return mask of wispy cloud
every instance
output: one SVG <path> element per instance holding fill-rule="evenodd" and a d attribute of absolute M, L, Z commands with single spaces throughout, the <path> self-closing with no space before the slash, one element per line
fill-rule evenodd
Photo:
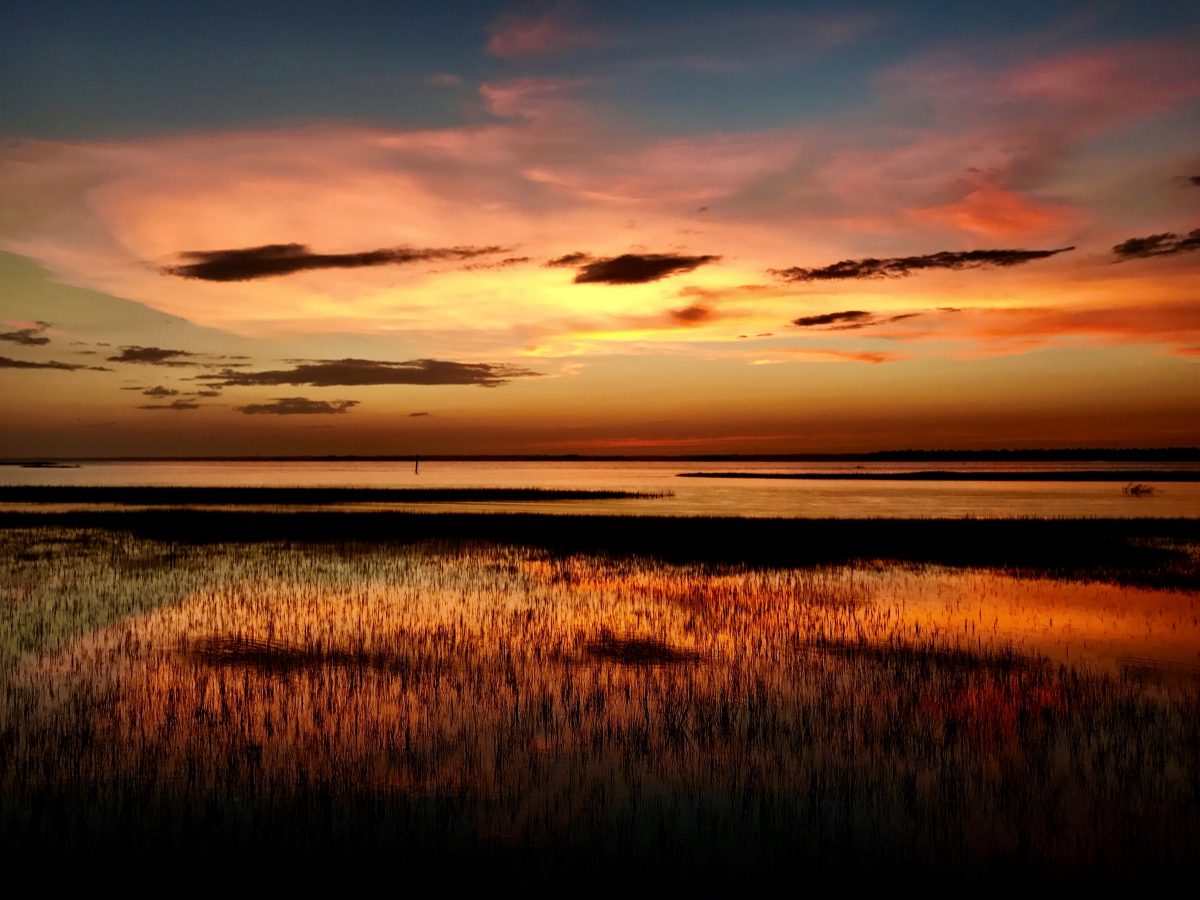
<path fill-rule="evenodd" d="M 486 387 L 500 386 L 515 378 L 532 377 L 541 373 L 508 364 L 468 363 L 433 359 L 418 359 L 398 362 L 357 359 L 302 361 L 290 369 L 250 372 L 227 369 L 219 373 L 199 376 L 200 380 L 209 380 L 221 386 L 256 386 L 303 385 L 323 387 L 330 386 L 408 385 L 472 385 Z"/>
<path fill-rule="evenodd" d="M 355 400 L 335 400 L 331 401 L 313 400 L 301 397 L 272 398 L 271 402 L 251 404 L 235 407 L 236 410 L 244 414 L 303 415 L 342 414 L 360 403 Z"/>
<path fill-rule="evenodd" d="M 177 399 L 167 404 L 156 404 L 142 405 L 136 408 L 142 410 L 169 411 L 189 411 L 201 408 L 201 404 L 182 399 Z"/>
<path fill-rule="evenodd" d="M 33 370 L 37 369 L 50 370 L 73 371 L 84 370 L 88 371 L 111 372 L 111 369 L 103 367 L 64 363 L 56 361 L 36 362 L 21 360 L 0 356 L 0 369 L 26 369 Z"/>
<path fill-rule="evenodd" d="M 206 251 L 189 251 L 179 254 L 181 263 L 163 268 L 163 272 L 181 277 L 220 282 L 244 281 L 281 276 L 307 270 L 342 268 L 358 268 L 449 260 L 462 260 L 501 252 L 505 249 L 499 246 L 434 248 L 397 247 L 350 253 L 313 253 L 306 245 L 295 243 L 265 245 L 247 248 Z"/>
<path fill-rule="evenodd" d="M 111 362 L 144 364 L 168 366 L 185 366 L 193 364 L 185 359 L 195 357 L 195 354 L 182 350 L 133 345 L 120 347 L 120 353 L 106 358 Z"/>
<path fill-rule="evenodd" d="M 645 254 L 624 254 L 614 257 L 596 258 L 586 254 L 573 253 L 548 262 L 547 265 L 558 266 L 580 265 L 579 269 L 574 279 L 576 283 L 630 284 L 653 282 L 672 275 L 690 272 L 703 265 L 719 260 L 720 256 L 712 255 Z"/>
<path fill-rule="evenodd" d="M 906 313 L 884 316 L 861 310 L 847 310 L 836 312 L 799 317 L 793 320 L 792 324 L 800 327 L 824 330 L 855 330 L 877 325 L 887 324 L 914 318 L 921 313 Z"/>
<path fill-rule="evenodd" d="M 1071 247 L 1043 250 L 1009 249 L 985 249 L 966 251 L 943 251 L 926 255 L 885 258 L 865 258 L 844 260 L 822 267 L 811 268 L 795 267 L 772 272 L 787 281 L 798 282 L 825 280 L 868 279 L 904 277 L 914 272 L 934 269 L 955 270 L 1016 266 L 1051 257 L 1075 249 Z"/>
<path fill-rule="evenodd" d="M 560 7 L 537 16 L 521 15 L 513 13 L 503 14 L 493 22 L 489 29 L 490 36 L 487 45 L 488 52 L 495 56 L 508 59 L 530 56 L 558 54 L 596 44 L 599 35 L 573 22 L 567 9 Z"/>
<path fill-rule="evenodd" d="M 771 351 L 770 355 L 753 360 L 752 365 L 768 365 L 796 361 L 831 362 L 857 362 L 875 365 L 904 360 L 905 356 L 896 353 L 881 351 L 802 348 L 781 348 Z"/>
<path fill-rule="evenodd" d="M 1118 261 L 1175 255 L 1200 250 L 1200 228 L 1181 236 L 1170 231 L 1138 238 L 1131 238 L 1112 247 Z"/>
<path fill-rule="evenodd" d="M 142 391 L 145 396 L 154 397 L 166 397 L 179 395 L 179 391 L 159 385 L 154 387 L 149 388 Z"/>
<path fill-rule="evenodd" d="M 51 326 L 48 322 L 38 321 L 31 327 L 19 328 L 9 332 L 0 333 L 0 340 L 27 346 L 39 346 L 48 344 L 51 340 L 42 333 Z"/>

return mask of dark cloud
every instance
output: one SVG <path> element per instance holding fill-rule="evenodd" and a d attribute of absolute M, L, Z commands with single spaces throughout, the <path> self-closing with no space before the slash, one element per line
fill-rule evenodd
<path fill-rule="evenodd" d="M 91 371 L 110 372 L 114 370 L 103 367 L 64 363 L 56 361 L 36 362 L 21 360 L 0 356 L 0 369 L 40 369 L 70 371 L 86 370 Z"/>
<path fill-rule="evenodd" d="M 209 389 L 207 390 L 202 390 L 195 392 L 195 396 L 204 397 L 217 397 L 221 396 L 221 391 Z"/>
<path fill-rule="evenodd" d="M 431 413 L 421 411 L 423 412 L 414 412 L 408 413 L 409 417 L 427 417 L 431 415 Z"/>
<path fill-rule="evenodd" d="M 168 404 L 146 405 L 139 406 L 138 409 L 145 410 L 189 411 L 201 408 L 201 404 L 181 399 L 177 399 Z"/>
<path fill-rule="evenodd" d="M 234 408 L 241 413 L 251 414 L 300 415 L 325 414 L 342 414 L 351 408 L 358 405 L 359 401 L 351 400 L 336 400 L 332 401 L 312 400 L 301 397 L 288 397 L 284 398 L 275 398 L 266 403 L 250 404 Z"/>
<path fill-rule="evenodd" d="M 306 270 L 338 268 L 356 268 L 448 260 L 462 260 L 500 252 L 505 248 L 497 246 L 482 247 L 421 248 L 399 247 L 352 253 L 324 254 L 311 252 L 305 244 L 288 243 L 236 249 L 182 252 L 178 255 L 181 261 L 178 265 L 163 267 L 162 272 L 182 277 L 221 282 L 240 281 L 280 276 Z"/>
<path fill-rule="evenodd" d="M 122 346 L 119 354 L 106 358 L 110 362 L 132 363 L 171 366 L 185 366 L 193 364 L 182 358 L 193 358 L 195 354 L 180 350 L 151 347 L 134 346 Z"/>
<path fill-rule="evenodd" d="M 823 314 L 801 317 L 794 320 L 792 324 L 803 327 L 816 327 L 837 324 L 852 323 L 871 318 L 872 314 L 866 311 L 858 310 L 848 310 L 846 311 Z"/>
<path fill-rule="evenodd" d="M 159 385 L 142 391 L 145 396 L 154 397 L 166 397 L 179 395 L 179 391 Z"/>
<path fill-rule="evenodd" d="M 470 271 L 481 270 L 490 270 L 510 267 L 530 262 L 532 261 L 531 257 L 525 256 L 520 257 L 507 257 L 497 261 L 491 262 L 472 263 L 463 266 L 462 269 Z"/>
<path fill-rule="evenodd" d="M 793 320 L 792 324 L 801 327 L 825 330 L 853 330 L 900 321 L 917 317 L 921 313 L 907 313 L 888 316 L 881 316 L 864 310 L 848 310 L 837 312 L 800 317 Z"/>
<path fill-rule="evenodd" d="M 1132 238 L 1116 245 L 1112 248 L 1119 261 L 1134 259 L 1175 255 L 1200 250 L 1200 229 L 1196 229 L 1183 236 L 1170 232 L 1161 233 L 1138 238 Z"/>
<path fill-rule="evenodd" d="M 702 265 L 719 260 L 720 256 L 710 255 L 688 256 L 669 254 L 624 254 L 616 257 L 596 259 L 583 264 L 574 278 L 575 283 L 629 284 L 653 282 L 668 276 L 692 271 Z"/>
<path fill-rule="evenodd" d="M 291 369 L 251 372 L 226 369 L 217 374 L 199 376 L 200 380 L 211 381 L 220 386 L 293 385 L 327 386 L 410 385 L 476 385 L 486 387 L 499 386 L 514 378 L 538 376 L 537 372 L 506 364 L 468 363 L 431 359 L 420 359 L 396 362 L 355 359 L 300 361 Z"/>
<path fill-rule="evenodd" d="M 17 329 L 9 332 L 0 333 L 0 340 L 28 346 L 39 346 L 48 344 L 51 340 L 41 334 L 50 327 L 50 323 L 38 321 L 34 327 Z"/>
<path fill-rule="evenodd" d="M 954 270 L 996 267 L 1010 267 L 1043 259 L 1072 250 L 1073 246 L 1046 250 L 1004 249 L 987 249 L 967 251 L 944 251 L 926 255 L 878 259 L 870 258 L 843 260 L 828 266 L 816 268 L 793 267 L 781 270 L 772 270 L 774 274 L 790 282 L 825 280 L 888 278 L 907 276 L 913 272 L 931 269 L 947 269 Z"/>
<path fill-rule="evenodd" d="M 699 304 L 694 304 L 689 306 L 668 311 L 673 322 L 686 325 L 693 325 L 708 321 L 716 317 L 716 313 L 709 307 Z"/>
<path fill-rule="evenodd" d="M 590 261 L 594 258 L 584 252 L 573 252 L 547 261 L 543 266 L 550 267 L 572 267 L 580 265 Z"/>

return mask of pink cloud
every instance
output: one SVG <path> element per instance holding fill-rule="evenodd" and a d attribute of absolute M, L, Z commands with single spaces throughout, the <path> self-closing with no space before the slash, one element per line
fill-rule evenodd
<path fill-rule="evenodd" d="M 889 351 L 847 350 L 791 347 L 773 350 L 770 355 L 754 360 L 752 364 L 765 365 L 798 360 L 821 362 L 860 362 L 875 365 L 891 362 L 901 361 L 908 358 L 904 355 Z"/>
<path fill-rule="evenodd" d="M 1077 50 L 988 70 L 955 56 L 921 59 L 898 66 L 882 74 L 883 87 L 899 99 L 905 98 L 969 120 L 1038 123 L 1077 135 L 1111 129 L 1180 105 L 1200 95 L 1200 70 L 1194 48 L 1188 41 L 1132 41 Z"/>
<path fill-rule="evenodd" d="M 1109 344 L 1158 344 L 1173 348 L 1169 352 L 1186 355 L 1194 350 L 1193 343 L 1200 340 L 1200 302 L 1163 302 L 1093 307 L 1023 307 L 926 310 L 860 328 L 857 332 L 863 337 L 905 341 L 930 340 L 973 343 L 980 346 L 969 355 L 1020 353 L 1072 339 L 1084 339 Z"/>
<path fill-rule="evenodd" d="M 523 16 L 511 13 L 503 15 L 492 24 L 486 49 L 493 55 L 508 59 L 537 55 L 555 54 L 596 44 L 599 40 L 596 34 L 568 21 L 568 15 L 558 8 L 540 16 Z"/>
<path fill-rule="evenodd" d="M 581 86 L 583 82 L 576 80 L 541 78 L 519 78 L 510 80 L 484 83 L 480 87 L 480 94 L 490 112 L 499 117 L 523 119 L 533 122 L 561 121 L 579 116 L 581 106 L 570 96 L 572 91 Z"/>
<path fill-rule="evenodd" d="M 1013 191 L 991 184 L 985 184 L 973 189 L 962 198 L 948 204 L 917 209 L 911 214 L 919 221 L 933 222 L 976 234 L 1000 238 L 1021 237 L 1062 228 L 1078 216 L 1071 208 L 1040 203 Z"/>

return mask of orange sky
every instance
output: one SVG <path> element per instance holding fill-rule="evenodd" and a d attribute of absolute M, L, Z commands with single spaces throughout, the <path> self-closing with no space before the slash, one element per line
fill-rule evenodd
<path fill-rule="evenodd" d="M 790 110 L 786 92 L 762 122 L 724 121 L 718 105 L 709 128 L 658 125 L 623 105 L 612 77 L 571 71 L 571 51 L 634 65 L 604 29 L 571 32 L 521 17 L 498 20 L 477 52 L 491 67 L 485 78 L 431 71 L 419 90 L 466 111 L 436 126 L 313 118 L 303 123 L 201 124 L 113 137 L 19 135 L 0 144 L 0 383 L 8 425 L 0 434 L 0 455 L 565 452 L 771 452 L 943 447 L 1200 445 L 1200 162 L 1193 137 L 1200 118 L 1200 67 L 1190 43 L 1168 35 L 1048 48 L 1009 36 L 1007 54 L 978 63 L 937 42 L 864 71 L 864 87 L 839 111 Z M 871 32 L 838 38 L 871 50 Z"/>

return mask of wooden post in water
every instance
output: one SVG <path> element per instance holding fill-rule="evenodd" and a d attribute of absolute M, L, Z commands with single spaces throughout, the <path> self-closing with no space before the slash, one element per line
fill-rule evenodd
<path fill-rule="evenodd" d="M 419 467 L 420 463 L 419 456 L 418 454 L 414 459 L 414 474 L 419 475 Z"/>

